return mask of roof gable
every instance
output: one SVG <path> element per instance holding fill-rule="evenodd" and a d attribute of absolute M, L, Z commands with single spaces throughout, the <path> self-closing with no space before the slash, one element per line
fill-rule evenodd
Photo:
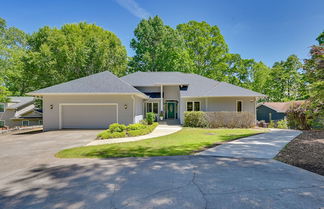
<path fill-rule="evenodd" d="M 54 94 L 79 94 L 90 93 L 88 94 L 97 93 L 108 93 L 106 94 L 113 93 L 135 93 L 143 95 L 143 94 L 128 83 L 120 79 L 109 71 L 102 72 L 63 83 L 28 93 L 31 95 Z"/>

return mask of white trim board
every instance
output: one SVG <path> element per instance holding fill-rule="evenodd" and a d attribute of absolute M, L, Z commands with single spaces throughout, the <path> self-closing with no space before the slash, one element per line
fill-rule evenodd
<path fill-rule="evenodd" d="M 118 124 L 118 103 L 60 103 L 59 106 L 59 129 L 62 129 L 62 107 L 65 106 L 87 106 L 85 105 L 92 106 L 100 106 L 105 105 L 103 106 L 111 105 L 115 105 L 116 107 L 116 121 Z"/>

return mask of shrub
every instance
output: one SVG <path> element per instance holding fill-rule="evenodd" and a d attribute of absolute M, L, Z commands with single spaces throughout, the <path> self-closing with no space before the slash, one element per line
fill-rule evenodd
<path fill-rule="evenodd" d="M 147 120 L 145 119 L 141 120 L 140 119 L 139 123 L 144 125 L 148 125 Z"/>
<path fill-rule="evenodd" d="M 155 114 L 153 112 L 150 112 L 146 113 L 146 120 L 148 124 L 149 125 L 153 124 L 153 123 L 155 120 Z"/>
<path fill-rule="evenodd" d="M 144 129 L 148 126 L 143 124 L 137 123 L 135 124 L 131 124 L 127 126 L 127 130 L 137 130 Z"/>
<path fill-rule="evenodd" d="M 112 133 L 111 131 L 107 130 L 104 131 L 98 134 L 98 138 L 99 137 L 103 139 L 115 138 L 119 138 L 126 137 L 126 133 L 125 131 L 121 132 L 114 132 Z"/>
<path fill-rule="evenodd" d="M 132 136 L 132 137 L 136 136 L 145 135 L 150 133 L 157 127 L 158 123 L 153 123 L 152 125 L 148 125 L 146 128 L 137 130 L 129 130 L 128 132 L 128 136 Z"/>
<path fill-rule="evenodd" d="M 213 128 L 219 128 L 223 127 L 228 128 L 250 128 L 255 126 L 256 124 L 255 118 L 253 114 L 249 112 L 227 112 L 223 111 L 225 112 L 206 112 L 206 119 L 208 123 L 208 127 Z"/>
<path fill-rule="evenodd" d="M 184 113 L 184 126 L 189 127 L 207 127 L 208 125 L 208 121 L 206 119 L 206 114 L 204 112 L 200 111 L 188 111 Z"/>
<path fill-rule="evenodd" d="M 97 137 L 102 139 L 119 138 L 130 136 L 136 136 L 145 135 L 150 133 L 157 127 L 158 123 L 157 124 L 156 122 L 151 125 L 135 124 L 130 124 L 124 131 L 120 132 L 112 132 L 109 129 L 101 132 L 97 135 Z M 120 125 L 119 123 L 118 125 Z"/>
<path fill-rule="evenodd" d="M 123 124 L 114 123 L 110 125 L 109 128 L 110 132 L 114 133 L 115 132 L 122 132 L 126 130 L 126 126 Z"/>
<path fill-rule="evenodd" d="M 268 125 L 268 128 L 275 128 L 276 126 L 273 120 L 272 119 Z"/>
<path fill-rule="evenodd" d="M 288 127 L 287 120 L 285 119 L 283 120 L 281 120 L 277 122 L 277 128 L 282 129 L 288 129 Z"/>

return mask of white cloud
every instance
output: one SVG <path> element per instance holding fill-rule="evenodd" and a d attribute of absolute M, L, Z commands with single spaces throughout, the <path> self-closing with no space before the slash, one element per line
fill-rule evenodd
<path fill-rule="evenodd" d="M 134 0 L 116 0 L 119 5 L 126 9 L 132 14 L 137 17 L 142 19 L 143 18 L 149 18 L 147 17 L 151 16 L 149 12 L 139 6 L 139 4 Z"/>

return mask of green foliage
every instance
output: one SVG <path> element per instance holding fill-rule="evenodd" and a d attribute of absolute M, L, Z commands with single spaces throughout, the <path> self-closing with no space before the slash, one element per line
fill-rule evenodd
<path fill-rule="evenodd" d="M 143 124 L 139 123 L 135 123 L 137 124 L 131 124 L 127 126 L 127 130 L 129 131 L 130 130 L 136 130 L 145 129 L 147 126 Z"/>
<path fill-rule="evenodd" d="M 207 127 L 208 125 L 208 124 L 205 113 L 201 111 L 187 111 L 185 112 L 184 113 L 184 126 L 187 127 Z"/>
<path fill-rule="evenodd" d="M 27 49 L 27 41 L 28 35 L 22 31 L 14 27 L 7 27 L 5 19 L 0 18 L 0 88 L 1 92 L 0 97 L 4 98 L 6 95 L 11 94 L 22 95 L 22 92 L 19 91 L 17 86 L 19 86 L 19 89 L 27 85 L 28 80 L 26 80 L 27 76 L 23 73 L 23 64 L 22 57 L 25 56 Z M 7 90 L 11 91 L 10 94 Z"/>
<path fill-rule="evenodd" d="M 296 104 L 292 104 L 292 105 L 287 112 L 287 116 L 288 124 L 289 127 L 294 129 L 309 130 L 311 127 L 311 118 L 309 117 L 310 115 L 306 113 L 309 112 L 309 105 L 305 104 L 300 104 L 294 103 Z"/>
<path fill-rule="evenodd" d="M 154 122 L 156 123 L 151 124 L 153 125 L 148 125 L 144 128 L 139 129 L 135 130 L 130 130 L 127 132 L 128 136 L 134 137 L 135 136 L 145 135 L 150 133 L 157 127 L 158 123 Z"/>
<path fill-rule="evenodd" d="M 12 94 L 23 95 L 27 92 L 75 79 L 96 73 L 108 70 L 119 76 L 124 75 L 127 68 L 127 53 L 119 38 L 113 33 L 93 24 L 88 24 L 83 22 L 76 24 L 68 24 L 64 25 L 60 28 L 51 28 L 47 26 L 40 29 L 28 37 L 22 32 L 18 38 L 24 42 L 18 44 L 13 49 L 10 44 L 6 49 L 9 49 L 15 53 L 6 53 L 10 58 L 10 63 L 15 63 L 6 67 L 6 84 Z"/>
<path fill-rule="evenodd" d="M 110 125 L 109 128 L 110 132 L 114 133 L 115 132 L 121 132 L 125 131 L 127 127 L 123 124 L 115 123 L 114 123 Z"/>
<path fill-rule="evenodd" d="M 304 74 L 301 72 L 302 64 L 296 55 L 291 55 L 284 61 L 276 62 L 273 66 L 270 73 L 269 77 L 265 85 L 266 90 L 266 94 L 269 95 L 269 100 L 274 101 L 287 101 L 304 99 L 305 95 L 304 96 L 303 92 L 305 88 L 305 83 L 303 78 Z"/>
<path fill-rule="evenodd" d="M 274 121 L 272 120 L 271 120 L 268 125 L 268 128 L 275 128 L 276 126 Z"/>
<path fill-rule="evenodd" d="M 288 124 L 286 119 L 282 120 L 281 120 L 277 122 L 277 128 L 282 129 L 288 129 Z"/>
<path fill-rule="evenodd" d="M 189 55 L 186 50 L 183 50 L 184 46 L 184 41 L 179 33 L 175 30 L 170 27 L 165 25 L 160 17 L 156 16 L 155 17 L 141 20 L 134 32 L 135 37 L 131 41 L 131 47 L 136 53 L 134 57 L 130 60 L 129 64 L 131 72 L 138 71 L 174 71 L 189 72 L 193 63 L 190 59 Z"/>
<path fill-rule="evenodd" d="M 97 135 L 97 137 L 99 137 L 103 139 L 115 138 L 119 138 L 126 137 L 126 133 L 125 131 L 121 132 L 111 132 L 110 130 L 106 130 L 102 132 Z"/>
<path fill-rule="evenodd" d="M 309 84 L 308 92 L 310 97 L 309 101 L 311 111 L 309 112 L 315 120 L 320 121 L 324 116 L 324 40 L 324 32 L 322 32 L 317 39 L 320 45 L 315 45 L 311 47 L 310 53 L 311 57 L 305 60 L 304 69 L 306 72 L 306 80 Z"/>
<path fill-rule="evenodd" d="M 187 23 L 177 25 L 177 30 L 182 36 L 184 40 L 185 44 L 185 48 L 188 52 L 193 63 L 194 63 L 193 70 L 194 73 L 212 78 L 219 80 L 224 80 L 225 75 L 223 71 L 226 67 L 225 62 L 226 55 L 228 52 L 228 47 L 221 33 L 219 28 L 216 26 L 212 26 L 205 22 L 190 21 Z"/>
<path fill-rule="evenodd" d="M 153 124 L 153 123 L 155 120 L 156 115 L 154 113 L 150 112 L 149 112 L 147 113 L 146 114 L 146 120 L 148 124 L 149 125 Z"/>
<path fill-rule="evenodd" d="M 116 123 L 110 125 L 109 129 L 106 130 L 101 132 L 96 136 L 101 139 L 117 138 L 128 137 L 126 136 L 131 137 L 149 134 L 150 133 L 159 125 L 156 122 L 151 125 L 135 124 L 131 124 L 126 127 L 125 125 Z"/>

